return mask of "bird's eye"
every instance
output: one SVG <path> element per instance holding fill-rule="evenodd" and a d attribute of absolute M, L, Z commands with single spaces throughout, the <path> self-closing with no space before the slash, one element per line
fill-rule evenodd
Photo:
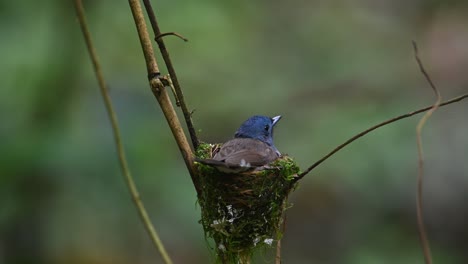
<path fill-rule="evenodd" d="M 269 125 L 266 125 L 264 129 L 266 131 L 270 130 L 269 129 Z"/>

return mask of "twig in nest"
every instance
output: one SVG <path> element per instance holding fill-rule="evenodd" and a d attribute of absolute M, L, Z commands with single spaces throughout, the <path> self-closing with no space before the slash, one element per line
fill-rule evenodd
<path fill-rule="evenodd" d="M 419 122 L 416 128 L 416 132 L 418 155 L 418 167 L 417 190 L 416 206 L 417 212 L 417 222 L 418 226 L 419 236 L 423 250 L 424 258 L 426 264 L 431 264 L 432 260 L 429 243 L 426 232 L 424 224 L 423 215 L 423 200 L 422 196 L 423 188 L 423 177 L 424 173 L 423 166 L 423 154 L 421 134 L 423 128 L 425 124 L 432 114 L 437 110 L 441 103 L 441 96 L 439 91 L 432 81 L 428 73 L 427 73 L 419 56 L 418 51 L 417 43 L 413 40 L 414 56 L 422 74 L 430 85 L 436 96 L 436 101 L 428 112 L 426 112 Z"/>

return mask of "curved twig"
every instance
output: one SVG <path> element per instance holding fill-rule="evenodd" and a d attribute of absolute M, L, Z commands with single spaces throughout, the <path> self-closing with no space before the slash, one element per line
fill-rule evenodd
<path fill-rule="evenodd" d="M 175 36 L 183 40 L 184 42 L 188 42 L 188 39 L 184 37 L 180 34 L 176 32 L 165 32 L 167 33 L 162 33 L 158 35 L 154 38 L 156 42 L 157 41 L 161 38 L 167 36 Z"/>
<path fill-rule="evenodd" d="M 198 138 L 192 121 L 191 114 L 185 102 L 184 96 L 173 65 L 170 57 L 164 42 L 163 38 L 159 37 L 163 34 L 162 33 L 157 22 L 153 9 L 149 0 L 143 0 L 145 7 L 147 13 L 154 33 L 156 37 L 155 39 L 161 52 L 162 56 L 164 60 L 168 71 L 172 79 L 177 96 L 177 97 L 180 102 L 180 106 L 184 116 L 188 131 L 189 132 L 193 147 L 196 151 L 200 143 Z"/>
<path fill-rule="evenodd" d="M 417 222 L 420 241 L 423 249 L 423 253 L 426 264 L 431 264 L 432 260 L 429 242 L 425 228 L 423 217 L 423 200 L 422 196 L 423 188 L 423 182 L 424 170 L 423 161 L 424 163 L 423 154 L 421 133 L 424 126 L 427 121 L 431 116 L 439 107 L 442 99 L 439 91 L 432 81 L 429 75 L 426 71 L 420 58 L 419 57 L 417 44 L 413 40 L 414 55 L 421 72 L 424 76 L 427 81 L 434 92 L 436 97 L 436 101 L 431 108 L 420 120 L 416 128 L 416 132 L 418 155 L 418 166 L 417 189 L 416 207 L 417 215 Z"/>
<path fill-rule="evenodd" d="M 433 106 L 432 105 L 395 117 L 394 117 L 385 121 L 375 125 L 357 134 L 335 148 L 326 155 L 314 163 L 303 172 L 297 176 L 294 181 L 297 181 L 301 179 L 322 163 L 340 150 L 356 140 L 367 134 L 372 131 L 389 124 L 397 121 L 403 119 L 413 116 L 426 111 L 430 110 Z M 455 97 L 442 103 L 438 106 L 443 106 L 451 104 L 468 98 L 468 93 Z"/>
<path fill-rule="evenodd" d="M 97 57 L 97 53 L 92 43 L 90 34 L 89 32 L 84 14 L 84 9 L 81 0 L 74 0 L 75 7 L 80 26 L 82 31 L 98 82 L 100 90 L 111 124 L 121 169 L 131 195 L 133 201 L 137 209 L 145 227 L 155 246 L 160 253 L 166 264 L 171 264 L 172 262 L 160 238 L 150 220 L 147 212 L 141 199 L 135 183 L 129 169 L 125 155 L 118 125 L 117 117 L 115 113 L 105 80 Z"/>

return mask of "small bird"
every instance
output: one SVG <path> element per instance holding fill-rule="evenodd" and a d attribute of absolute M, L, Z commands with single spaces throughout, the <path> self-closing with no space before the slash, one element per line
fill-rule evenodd
<path fill-rule="evenodd" d="M 242 124 L 235 134 L 234 138 L 224 143 L 212 159 L 195 159 L 197 162 L 214 167 L 220 171 L 228 173 L 237 173 L 254 169 L 266 165 L 280 157 L 282 155 L 273 144 L 273 129 L 276 123 L 280 120 L 281 116 L 276 116 L 272 118 L 265 116 L 260 116 L 256 115 L 249 118 Z"/>

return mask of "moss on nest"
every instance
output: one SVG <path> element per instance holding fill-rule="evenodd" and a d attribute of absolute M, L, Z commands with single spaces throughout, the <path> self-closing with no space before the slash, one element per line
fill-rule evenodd
<path fill-rule="evenodd" d="M 198 198 L 201 209 L 201 220 L 206 236 L 213 238 L 216 244 L 216 250 L 218 257 L 218 261 L 232 263 L 247 262 L 255 250 L 266 245 L 270 245 L 281 236 L 279 228 L 281 224 L 282 214 L 286 207 L 286 199 L 291 190 L 295 187 L 294 177 L 299 172 L 299 168 L 291 157 L 284 156 L 271 163 L 266 169 L 238 174 L 226 174 L 206 165 L 196 163 L 197 172 L 199 176 L 201 187 L 201 192 Z M 219 148 L 219 145 L 205 144 L 200 145 L 196 153 L 198 158 L 211 158 L 215 149 Z"/>

